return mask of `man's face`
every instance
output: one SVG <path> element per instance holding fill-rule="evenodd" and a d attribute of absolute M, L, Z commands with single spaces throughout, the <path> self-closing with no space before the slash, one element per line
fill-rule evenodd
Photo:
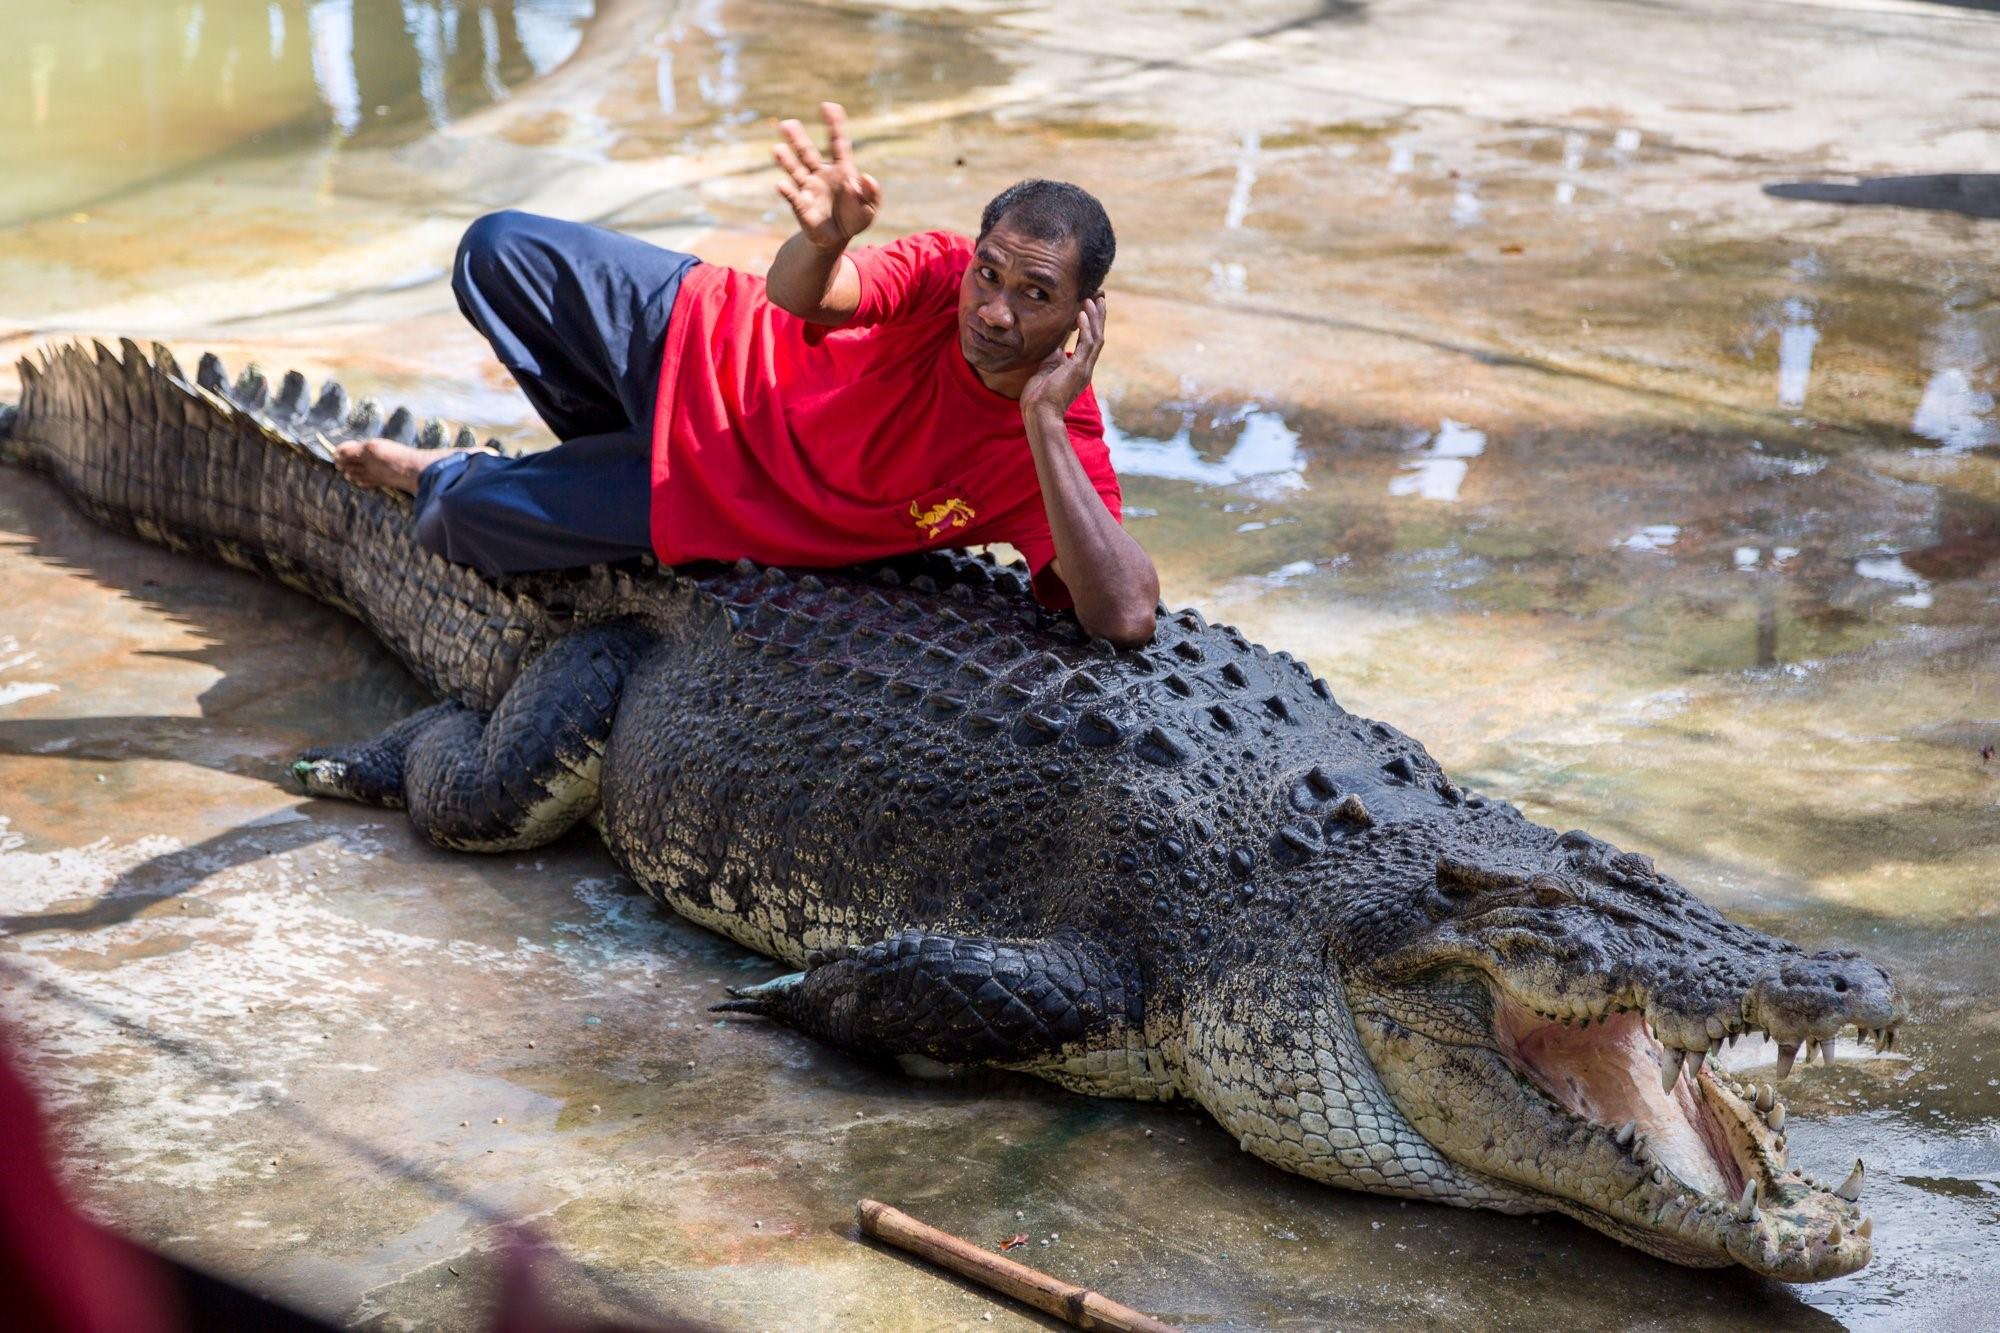
<path fill-rule="evenodd" d="M 1054 242 L 1036 239 L 1012 227 L 1004 218 L 976 243 L 975 255 L 962 280 L 959 307 L 961 348 L 966 359 L 978 372 L 1001 373 L 1040 364 L 1074 331 L 1084 294 L 1077 289 L 1081 245 L 1075 238 Z"/>

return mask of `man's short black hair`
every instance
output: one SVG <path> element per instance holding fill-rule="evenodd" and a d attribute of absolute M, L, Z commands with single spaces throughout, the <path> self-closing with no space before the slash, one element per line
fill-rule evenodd
<path fill-rule="evenodd" d="M 995 196 L 986 206 L 981 217 L 979 239 L 983 240 L 1003 220 L 1037 240 L 1056 242 L 1074 239 L 1079 243 L 1079 298 L 1096 296 L 1113 263 L 1116 248 L 1115 237 L 1107 212 L 1092 194 L 1073 184 L 1036 178 L 1020 181 Z"/>

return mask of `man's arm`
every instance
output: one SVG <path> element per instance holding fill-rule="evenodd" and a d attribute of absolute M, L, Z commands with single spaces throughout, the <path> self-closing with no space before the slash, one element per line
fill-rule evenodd
<path fill-rule="evenodd" d="M 1159 588 L 1157 571 L 1141 545 L 1112 517 L 1070 443 L 1065 412 L 1088 384 L 1102 345 L 1106 304 L 1101 294 L 1088 300 L 1079 316 L 1078 345 L 1073 355 L 1058 349 L 1024 389 L 1020 406 L 1056 550 L 1054 568 L 1071 593 L 1078 619 L 1085 630 L 1125 649 L 1150 643 L 1155 631 Z"/>
<path fill-rule="evenodd" d="M 882 190 L 873 177 L 856 169 L 842 107 L 828 101 L 819 108 L 829 132 L 829 160 L 823 160 L 796 119 L 780 122 L 785 142 L 775 145 L 772 154 L 787 177 L 775 187 L 793 211 L 800 229 L 780 249 L 767 272 L 767 293 L 773 303 L 811 324 L 840 325 L 854 314 L 860 299 L 859 274 L 844 252 L 851 240 L 871 225 L 881 206 Z"/>

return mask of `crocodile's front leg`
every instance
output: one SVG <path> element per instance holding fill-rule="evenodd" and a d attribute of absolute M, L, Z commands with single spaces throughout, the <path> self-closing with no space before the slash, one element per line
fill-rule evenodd
<path fill-rule="evenodd" d="M 620 622 L 582 628 L 563 638 L 529 665 L 490 714 L 447 703 L 423 710 L 369 741 L 309 750 L 292 769 L 309 794 L 408 808 L 412 822 L 434 843 L 459 851 L 512 851 L 542 845 L 561 835 L 597 807 L 601 760 L 627 673 L 656 637 L 641 626 Z"/>
<path fill-rule="evenodd" d="M 750 1013 L 776 1019 L 828 1043 L 859 1053 L 936 1062 L 948 1066 L 989 1064 L 1033 1072 L 1082 1091 L 1131 1096 L 1160 1095 L 1130 1088 L 1140 1013 L 1138 987 L 1100 945 L 1069 939 L 1012 941 L 911 930 L 766 983 L 730 990 L 735 998 L 714 1007 L 719 1011 Z M 1157 1076 L 1135 1080 L 1157 1085 Z"/>

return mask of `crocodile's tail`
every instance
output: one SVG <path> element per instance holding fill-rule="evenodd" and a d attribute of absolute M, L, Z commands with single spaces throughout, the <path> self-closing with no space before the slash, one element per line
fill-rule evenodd
<path fill-rule="evenodd" d="M 349 413 L 344 391 L 332 383 L 310 402 L 302 375 L 289 373 L 276 394 L 253 366 L 231 387 L 219 360 L 206 356 L 192 384 L 158 343 L 150 359 L 131 340 L 122 340 L 122 359 L 103 346 L 68 345 L 44 352 L 40 364 L 20 362 L 22 397 L 17 409 L 0 412 L 0 458 L 46 472 L 95 520 L 178 550 L 200 553 L 273 576 L 361 619 L 433 689 L 479 708 L 493 705 L 528 653 L 557 633 L 547 608 L 535 597 L 503 588 L 415 543 L 408 498 L 345 483 L 330 463 L 336 440 L 377 434 L 442 447 L 444 428 L 433 422 L 419 433 L 409 412 L 399 409 L 385 422 L 371 402 Z"/>

